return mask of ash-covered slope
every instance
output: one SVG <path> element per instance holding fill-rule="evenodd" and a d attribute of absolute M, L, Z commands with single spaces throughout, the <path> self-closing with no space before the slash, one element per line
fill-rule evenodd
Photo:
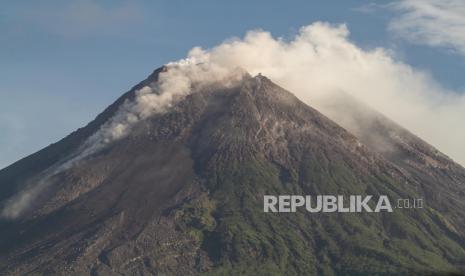
<path fill-rule="evenodd" d="M 358 194 L 387 195 L 391 198 L 420 198 L 426 195 L 421 179 L 411 174 L 411 169 L 382 156 L 366 147 L 354 136 L 264 77 L 246 76 L 237 86 L 227 88 L 216 84 L 188 96 L 164 114 L 158 114 L 137 123 L 129 135 L 54 176 L 52 182 L 25 214 L 13 221 L 2 221 L 0 228 L 0 273 L 12 274 L 157 275 L 225 274 L 230 275 L 288 275 L 386 273 L 430 273 L 459 271 L 464 268 L 465 252 L 464 234 L 459 227 L 464 217 L 463 204 L 459 202 L 456 209 L 441 214 L 441 202 L 426 202 L 424 209 L 396 210 L 392 213 L 263 213 L 263 194 L 353 195 Z M 0 172 L 3 199 L 10 196 L 14 188 L 19 189 L 27 181 L 39 181 L 41 171 L 76 149 L 116 108 L 112 109 L 85 128 L 65 139 L 43 151 Z M 464 169 L 458 168 L 460 181 Z M 157 81 L 155 76 L 145 82 Z M 41 166 L 34 170 L 27 166 Z"/>
<path fill-rule="evenodd" d="M 131 90 L 124 94 L 112 104 L 108 107 L 91 122 L 86 126 L 77 130 L 58 142 L 50 145 L 47 147 L 16 162 L 0 171 L 0 201 L 4 200 L 14 194 L 14 192 L 30 178 L 35 176 L 61 160 L 74 151 L 88 138 L 95 132 L 110 118 L 114 115 L 126 99 L 130 100 L 134 98 L 135 91 L 149 84 L 158 80 L 159 73 L 163 71 L 165 67 L 161 67 L 153 72 L 147 79 L 134 86 Z"/>
<path fill-rule="evenodd" d="M 463 202 L 465 198 L 465 171 L 463 167 L 455 162 L 432 146 L 370 107 L 347 94 L 339 92 L 331 95 L 324 101 L 324 105 L 320 106 L 329 117 L 348 130 L 358 138 L 371 150 L 378 153 L 401 169 L 411 177 L 416 179 L 421 185 L 422 194 L 429 205 L 440 211 L 442 215 L 454 217 L 457 229 L 465 229 L 465 218 L 456 215 L 455 209 L 464 207 Z"/>

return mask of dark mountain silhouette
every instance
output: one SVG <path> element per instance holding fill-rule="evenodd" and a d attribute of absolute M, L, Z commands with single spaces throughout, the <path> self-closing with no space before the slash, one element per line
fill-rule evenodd
<path fill-rule="evenodd" d="M 217 84 L 188 96 L 164 114 L 158 114 L 137 123 L 129 135 L 54 176 L 48 186 L 26 213 L 14 220 L 3 219 L 0 224 L 0 274 L 13 275 L 266 275 L 366 275 L 459 273 L 465 270 L 465 170 L 429 145 L 381 115 L 349 98 L 331 103 L 331 108 L 345 109 L 348 118 L 355 119 L 343 128 L 263 76 L 246 76 L 240 84 L 229 89 Z M 161 68 L 110 106 L 91 123 L 60 141 L 0 171 L 0 199 L 5 202 L 18 191 L 40 181 L 43 172 L 73 152 L 106 121 L 112 117 L 124 100 L 133 98 L 135 90 L 158 79 Z M 387 195 L 391 198 L 425 198 L 425 207 L 421 209 L 408 209 L 379 213 L 263 213 L 263 194 L 328 195 Z"/>

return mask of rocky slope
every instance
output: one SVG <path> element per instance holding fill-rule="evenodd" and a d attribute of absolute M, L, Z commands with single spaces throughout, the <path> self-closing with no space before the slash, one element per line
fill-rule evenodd
<path fill-rule="evenodd" d="M 18 219 L 0 221 L 0 274 L 29 275 L 268 275 L 358 275 L 411 273 L 416 274 L 459 272 L 465 270 L 464 200 L 465 170 L 407 131 L 372 112 L 370 121 L 360 123 L 378 133 L 397 147 L 396 151 L 381 151 L 373 139 L 353 130 L 355 136 L 263 76 L 247 77 L 239 84 L 231 88 L 215 85 L 188 96 L 167 112 L 139 122 L 128 136 L 53 177 L 52 182 L 28 211 Z M 425 198 L 425 209 L 396 210 L 392 213 L 263 213 L 263 198 L 265 194 L 284 194 L 387 195 L 391 198 Z M 117 101 L 88 125 L 55 144 L 0 171 L 0 199 L 5 200 L 23 187 L 40 180 L 42 172 L 74 151 L 111 116 L 125 99 L 131 100 L 136 89 L 157 80 L 160 69 Z"/>

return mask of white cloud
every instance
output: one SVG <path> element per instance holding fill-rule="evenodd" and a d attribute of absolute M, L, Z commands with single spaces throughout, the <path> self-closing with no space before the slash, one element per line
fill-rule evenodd
<path fill-rule="evenodd" d="M 465 1 L 461 0 L 403 0 L 390 3 L 387 7 L 399 13 L 392 20 L 389 24 L 389 30 L 406 40 L 412 43 L 419 44 L 424 44 L 435 47 L 442 47 L 451 49 L 465 56 Z"/>

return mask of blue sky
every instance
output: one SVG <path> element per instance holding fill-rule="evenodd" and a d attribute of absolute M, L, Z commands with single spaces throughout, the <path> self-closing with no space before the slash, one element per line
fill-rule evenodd
<path fill-rule="evenodd" d="M 345 23 L 350 31 L 350 40 L 363 49 L 382 47 L 390 50 L 401 61 L 428 73 L 444 87 L 460 93 L 465 86 L 463 75 L 465 71 L 464 54 L 462 5 L 457 8 L 458 1 L 440 1 L 455 5 L 434 6 L 445 11 L 427 15 L 438 21 L 425 21 L 422 12 L 430 12 L 429 7 L 413 0 L 398 2 L 338 1 L 100 1 L 0 1 L 0 168 L 5 166 L 58 140 L 87 123 L 119 96 L 164 63 L 182 58 L 193 46 L 212 47 L 231 37 L 242 37 L 248 30 L 260 28 L 269 31 L 275 36 L 287 38 L 297 33 L 300 27 L 316 21 L 335 23 Z"/>

